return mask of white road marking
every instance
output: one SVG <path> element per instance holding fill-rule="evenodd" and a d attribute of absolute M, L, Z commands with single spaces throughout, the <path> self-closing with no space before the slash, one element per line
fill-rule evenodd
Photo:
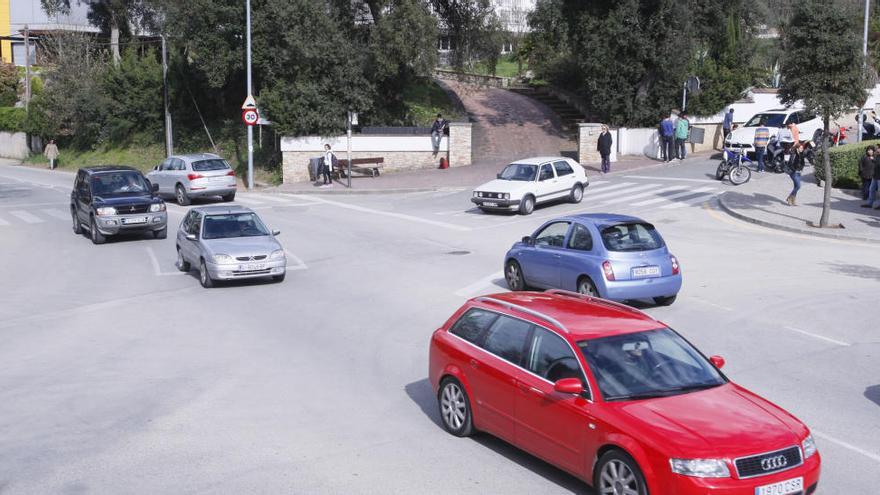
<path fill-rule="evenodd" d="M 678 188 L 678 186 L 670 186 L 633 195 L 627 195 L 623 197 L 606 201 L 603 201 L 592 206 L 603 206 L 625 202 L 644 197 L 656 195 L 670 190 L 674 190 Z"/>
<path fill-rule="evenodd" d="M 0 218 L 0 226 L 6 226 L 11 224 L 2 218 Z"/>
<path fill-rule="evenodd" d="M 654 184 L 645 184 L 630 187 L 614 191 L 608 192 L 604 188 L 599 194 L 589 195 L 590 196 L 585 195 L 584 198 L 591 206 L 595 200 L 604 199 L 615 197 L 622 195 L 626 196 L 628 194 L 649 189 L 659 189 L 658 185 Z"/>
<path fill-rule="evenodd" d="M 65 211 L 61 209 L 55 208 L 57 209 L 42 209 L 41 211 L 47 215 L 57 219 L 64 220 L 70 220 L 70 213 Z"/>
<path fill-rule="evenodd" d="M 610 181 L 600 180 L 598 181 L 593 181 L 589 182 L 587 188 L 584 190 L 588 190 L 596 187 L 603 184 L 606 184 Z"/>
<path fill-rule="evenodd" d="M 473 230 L 471 228 L 445 222 L 436 221 L 414 216 L 399 213 L 391 212 L 360 206 L 345 203 L 321 198 L 312 198 L 317 202 L 342 208 L 365 213 L 390 217 L 434 226 L 464 232 Z M 307 199 L 297 196 L 293 196 L 303 200 Z"/>
<path fill-rule="evenodd" d="M 186 273 L 180 271 L 170 272 L 162 272 L 158 259 L 155 254 L 152 247 L 148 246 L 144 249 L 146 249 L 152 265 L 155 276 L 167 276 L 186 275 Z"/>
<path fill-rule="evenodd" d="M 788 330 L 812 337 L 818 339 L 822 340 L 841 346 L 850 346 L 850 344 L 845 342 L 834 339 L 820 335 L 790 326 L 783 327 Z"/>
<path fill-rule="evenodd" d="M 714 193 L 709 193 L 698 196 L 697 197 L 681 201 L 677 201 L 667 205 L 662 206 L 658 209 L 674 209 L 683 207 L 703 202 L 713 197 L 717 194 L 713 192 Z"/>
<path fill-rule="evenodd" d="M 714 191 L 715 189 L 711 187 L 703 187 L 697 189 L 685 191 L 675 194 L 635 203 L 632 204 L 632 206 L 642 206 L 659 203 L 661 202 L 674 200 L 674 199 L 702 192 Z"/>
<path fill-rule="evenodd" d="M 616 184 L 600 187 L 595 187 L 591 186 L 584 190 L 585 196 L 592 195 L 595 190 L 596 194 L 604 193 L 608 191 L 616 189 L 624 188 L 637 184 L 632 182 L 624 182 Z"/>
<path fill-rule="evenodd" d="M 504 274 L 503 271 L 499 271 L 482 278 L 475 282 L 467 286 L 456 291 L 454 294 L 459 297 L 468 297 L 490 286 L 495 287 L 493 283 L 496 279 L 503 278 Z"/>
<path fill-rule="evenodd" d="M 49 206 L 58 206 L 61 204 L 57 202 L 36 203 L 26 204 L 4 204 L 0 205 L 0 208 L 31 208 Z"/>
<path fill-rule="evenodd" d="M 236 197 L 234 202 L 236 203 L 240 203 L 257 205 L 261 205 L 266 204 L 262 201 L 249 198 L 244 198 L 237 196 Z"/>
<path fill-rule="evenodd" d="M 297 263 L 295 265 L 291 265 L 289 261 L 286 267 L 286 270 L 290 271 L 293 270 L 305 270 L 309 267 L 298 257 L 287 249 L 283 249 L 286 254 L 288 259 L 289 260 L 291 259 Z"/>
<path fill-rule="evenodd" d="M 291 201 L 288 199 L 274 196 L 270 194 L 265 194 L 257 196 L 260 200 L 265 200 L 273 202 L 284 203 L 288 203 Z M 245 196 L 245 198 L 250 198 L 250 196 Z M 242 196 L 237 196 L 238 198 Z"/>
<path fill-rule="evenodd" d="M 678 181 L 689 182 L 712 183 L 717 183 L 717 180 L 705 179 L 692 179 L 686 178 L 664 177 L 658 177 L 644 176 L 632 175 L 630 176 L 624 176 L 624 178 L 629 179 L 640 179 L 657 180 Z"/>
<path fill-rule="evenodd" d="M 871 452 L 843 441 L 821 432 L 815 430 L 811 430 L 812 435 L 835 444 L 862 455 L 876 462 L 880 462 L 880 456 Z"/>
<path fill-rule="evenodd" d="M 713 307 L 725 311 L 732 312 L 735 310 L 729 307 L 717 304 L 701 298 L 696 296 L 691 296 L 690 298 L 696 301 Z"/>
<path fill-rule="evenodd" d="M 440 215 L 445 216 L 461 214 L 466 213 L 469 211 L 474 211 L 477 209 L 475 208 L 471 208 L 467 210 L 464 210 L 460 209 L 438 212 L 434 212 L 435 215 Z"/>
<path fill-rule="evenodd" d="M 44 220 L 26 211 L 22 210 L 13 210 L 8 212 L 10 216 L 11 215 L 29 224 L 43 223 Z"/>

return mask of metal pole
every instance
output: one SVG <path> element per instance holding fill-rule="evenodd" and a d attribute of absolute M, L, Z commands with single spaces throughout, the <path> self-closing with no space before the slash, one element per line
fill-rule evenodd
<path fill-rule="evenodd" d="M 253 94 L 252 89 L 251 47 L 251 17 L 250 0 L 246 0 L 246 15 L 247 33 L 246 37 L 247 67 L 247 91 L 249 96 Z M 253 126 L 247 126 L 248 142 L 248 189 L 253 189 L 254 185 L 253 174 L 254 174 L 253 165 Z"/>
<path fill-rule="evenodd" d="M 685 82 L 685 84 L 683 88 L 682 103 L 682 107 L 681 109 L 683 113 L 686 109 L 686 104 L 687 86 L 687 82 Z"/>
<path fill-rule="evenodd" d="M 30 47 L 29 26 L 25 24 L 24 31 L 25 57 L 25 106 L 26 112 L 29 108 L 29 102 L 31 98 L 31 87 L 30 64 Z"/>
<path fill-rule="evenodd" d="M 867 56 L 869 22 L 870 0 L 865 0 L 864 28 L 863 43 L 863 64 L 864 70 L 866 70 Z M 864 112 L 864 104 L 861 104 L 859 111 L 859 128 L 857 134 L 857 142 L 862 142 L 862 134 L 864 127 L 864 121 L 865 117 Z"/>
<path fill-rule="evenodd" d="M 347 186 L 350 190 L 351 186 L 352 166 L 351 147 L 352 125 L 352 113 L 351 111 L 348 112 L 347 127 L 347 157 L 348 161 L 347 166 L 348 170 L 347 175 Z"/>
<path fill-rule="evenodd" d="M 168 67 L 167 60 L 167 54 L 166 39 L 164 35 L 161 36 L 162 46 L 163 80 L 164 92 L 165 124 L 166 155 L 169 157 L 173 154 L 173 140 L 172 123 L 169 105 L 169 94 L 167 78 Z"/>

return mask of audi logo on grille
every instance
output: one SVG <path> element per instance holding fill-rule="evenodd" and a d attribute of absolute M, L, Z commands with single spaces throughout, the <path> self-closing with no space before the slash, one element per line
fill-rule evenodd
<path fill-rule="evenodd" d="M 787 458 L 783 455 L 777 455 L 779 456 L 770 457 L 766 458 L 761 461 L 761 466 L 764 471 L 768 471 L 780 469 L 787 466 L 788 462 Z"/>

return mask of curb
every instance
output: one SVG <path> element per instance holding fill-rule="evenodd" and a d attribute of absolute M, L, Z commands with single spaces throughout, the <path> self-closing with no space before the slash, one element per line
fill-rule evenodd
<path fill-rule="evenodd" d="M 462 188 L 466 190 L 468 186 L 461 186 L 457 187 L 449 186 L 444 187 L 405 188 L 371 189 L 352 189 L 350 190 L 345 188 L 332 190 L 296 190 L 292 191 L 273 188 L 265 189 L 261 192 L 275 194 L 290 194 L 342 196 L 343 195 L 362 195 L 385 194 L 398 194 L 420 192 L 430 192 Z"/>
<path fill-rule="evenodd" d="M 816 230 L 811 230 L 777 224 L 752 217 L 739 212 L 725 202 L 724 198 L 729 192 L 725 192 L 718 197 L 718 202 L 722 209 L 729 215 L 740 220 L 767 228 L 781 231 L 829 239 L 855 241 L 880 244 L 880 239 L 838 234 Z"/>

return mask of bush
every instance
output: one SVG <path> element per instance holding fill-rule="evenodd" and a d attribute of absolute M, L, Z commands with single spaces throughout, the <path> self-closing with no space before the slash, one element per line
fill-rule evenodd
<path fill-rule="evenodd" d="M 837 188 L 852 189 L 861 189 L 861 181 L 858 174 L 858 165 L 861 158 L 865 155 L 865 151 L 868 146 L 880 144 L 876 141 L 868 141 L 860 143 L 855 143 L 829 148 L 829 154 L 831 163 L 832 177 L 832 186 Z M 816 156 L 814 171 L 816 178 L 820 180 L 825 180 L 824 173 L 824 158 L 820 148 Z"/>
<path fill-rule="evenodd" d="M 0 61 L 0 107 L 11 107 L 17 102 L 18 96 L 19 78 L 15 66 Z"/>
<path fill-rule="evenodd" d="M 7 107 L 0 107 L 0 131 L 11 132 L 23 132 L 27 114 L 23 108 Z"/>

